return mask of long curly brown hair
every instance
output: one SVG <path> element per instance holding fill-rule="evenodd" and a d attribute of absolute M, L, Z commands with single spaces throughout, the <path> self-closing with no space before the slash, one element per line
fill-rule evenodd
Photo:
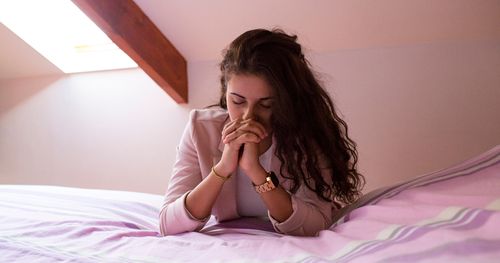
<path fill-rule="evenodd" d="M 226 94 L 228 79 L 234 74 L 251 74 L 264 78 L 275 91 L 275 98 L 272 107 L 271 123 L 276 142 L 276 154 L 281 162 L 280 173 L 292 181 L 290 192 L 295 193 L 302 183 L 324 200 L 346 203 L 353 202 L 360 194 L 361 189 L 365 182 L 364 178 L 357 170 L 358 157 L 355 142 L 349 138 L 347 125 L 338 115 L 330 97 L 317 80 L 308 62 L 304 56 L 296 35 L 289 35 L 279 29 L 268 30 L 262 29 L 256 29 L 245 32 L 233 41 L 223 54 L 224 58 L 220 64 L 221 76 L 221 94 L 219 102 L 220 107 L 227 109 Z M 331 184 L 327 183 L 320 172 L 326 167 L 330 168 Z M 285 168 L 288 173 L 282 173 Z"/>

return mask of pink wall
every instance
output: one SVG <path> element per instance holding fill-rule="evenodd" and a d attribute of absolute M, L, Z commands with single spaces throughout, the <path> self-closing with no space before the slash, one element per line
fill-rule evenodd
<path fill-rule="evenodd" d="M 13 80 L 0 83 L 0 183 L 15 183 L 48 184 L 84 187 L 130 190 L 161 193 L 168 180 L 172 161 L 175 157 L 175 147 L 187 117 L 188 109 L 177 105 L 150 79 L 140 69 L 80 74 L 58 77 L 45 77 Z"/>
<path fill-rule="evenodd" d="M 205 106 L 216 101 L 218 94 L 218 78 L 217 61 L 189 62 L 190 105 L 178 106 L 140 70 L 129 70 L 79 74 L 62 77 L 45 77 L 26 79 L 0 80 L 0 183 L 35 183 L 164 193 L 175 155 L 175 149 L 185 124 L 189 109 Z M 335 102 L 349 124 L 351 135 L 359 145 L 361 171 L 366 175 L 368 190 L 448 166 L 477 154 L 500 143 L 500 124 L 498 117 L 500 110 L 500 41 L 489 41 L 433 44 L 394 48 L 350 50 L 328 54 L 310 54 L 310 60 L 322 77 Z"/>
<path fill-rule="evenodd" d="M 367 190 L 446 167 L 482 152 L 500 143 L 500 41 L 489 41 L 485 42 L 466 42 L 413 46 L 412 47 L 349 51 L 315 57 L 314 61 L 319 71 L 326 72 L 325 80 L 336 100 L 337 105 L 344 114 L 350 126 L 352 135 L 358 144 L 361 157 L 360 166 L 368 181 Z"/>

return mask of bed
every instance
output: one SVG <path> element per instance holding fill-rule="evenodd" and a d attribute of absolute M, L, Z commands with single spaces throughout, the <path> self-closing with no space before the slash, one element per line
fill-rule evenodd
<path fill-rule="evenodd" d="M 161 238 L 158 227 L 158 213 L 163 197 L 159 195 L 132 192 L 35 185 L 0 185 L 0 262 L 228 262 L 236 261 L 241 262 L 500 262 L 500 145 L 482 154 L 452 167 L 424 175 L 408 181 L 373 191 L 342 211 L 335 224 L 315 237 L 302 237 L 286 236 L 273 232 L 270 224 L 258 218 L 248 218 L 216 224 L 212 219 L 201 232 L 186 233 Z"/>

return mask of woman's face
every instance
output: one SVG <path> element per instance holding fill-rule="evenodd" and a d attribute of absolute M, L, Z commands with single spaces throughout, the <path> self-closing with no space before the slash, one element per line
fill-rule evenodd
<path fill-rule="evenodd" d="M 230 78 L 227 84 L 227 90 L 226 95 L 227 107 L 231 121 L 238 118 L 244 119 L 252 119 L 261 123 L 266 129 L 268 133 L 271 133 L 271 121 L 273 97 L 273 90 L 269 84 L 262 78 L 254 75 L 238 74 L 234 74 Z"/>

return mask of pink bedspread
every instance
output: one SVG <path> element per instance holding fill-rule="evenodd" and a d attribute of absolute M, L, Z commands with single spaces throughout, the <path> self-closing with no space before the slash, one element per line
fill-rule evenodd
<path fill-rule="evenodd" d="M 222 261 L 275 262 L 315 262 L 319 261 L 348 262 L 500 262 L 500 146 L 484 154 L 454 167 L 420 177 L 404 183 L 373 192 L 352 206 L 336 224 L 312 238 L 285 236 L 273 232 L 270 225 L 258 219 L 247 219 L 209 225 L 200 233 L 188 233 L 160 238 L 158 231 L 158 210 L 162 201 L 162 196 L 142 193 L 44 186 L 0 185 L 0 262 L 181 262 L 185 261 L 204 262 Z"/>

